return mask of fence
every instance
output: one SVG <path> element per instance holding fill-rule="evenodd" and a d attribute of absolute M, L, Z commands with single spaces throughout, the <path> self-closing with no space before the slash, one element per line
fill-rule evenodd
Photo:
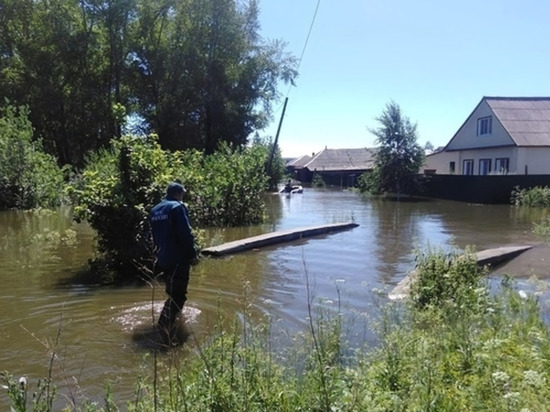
<path fill-rule="evenodd" d="M 421 177 L 423 190 L 417 194 L 428 197 L 443 199 L 485 204 L 501 204 L 510 203 L 511 194 L 515 187 L 525 188 L 550 186 L 550 175 L 485 175 L 481 176 L 463 175 L 426 175 Z"/>

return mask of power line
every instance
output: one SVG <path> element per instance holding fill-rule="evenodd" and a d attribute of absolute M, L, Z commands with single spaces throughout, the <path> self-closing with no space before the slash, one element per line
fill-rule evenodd
<path fill-rule="evenodd" d="M 309 40 L 316 18 L 320 4 L 320 0 L 318 0 L 317 3 L 313 17 L 309 28 L 305 43 L 299 60 L 298 66 L 298 70 L 300 66 L 307 47 Z"/>
<path fill-rule="evenodd" d="M 298 72 L 309 42 L 310 37 L 316 18 L 319 8 L 321 0 L 318 0 L 316 6 L 311 22 L 309 28 L 303 48 L 298 62 L 297 70 Z M 286 95 L 287 98 L 289 94 L 292 86 L 292 85 L 290 85 Z"/>
<path fill-rule="evenodd" d="M 309 42 L 310 36 L 316 19 L 320 4 L 321 0 L 318 0 L 316 6 L 309 28 L 303 48 L 299 58 L 298 63 L 296 70 L 299 71 L 299 69 Z M 279 112 L 277 111 L 284 105 L 285 109 L 292 86 L 292 83 L 289 87 L 285 97 L 284 103 L 275 111 Z M 275 140 L 274 148 L 277 144 L 278 138 L 282 121 L 282 117 L 281 117 Z M 284 108 L 283 110 L 283 116 L 284 114 Z"/>

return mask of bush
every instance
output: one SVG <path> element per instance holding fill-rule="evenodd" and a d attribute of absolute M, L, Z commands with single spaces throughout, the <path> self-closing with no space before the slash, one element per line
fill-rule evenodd
<path fill-rule="evenodd" d="M 268 177 L 268 181 L 265 188 L 272 191 L 277 191 L 277 186 L 284 178 L 286 170 L 284 161 L 281 154 L 280 148 L 277 146 L 273 152 L 273 142 L 267 138 L 260 138 L 259 136 L 255 136 L 253 140 L 253 146 L 257 149 L 265 151 L 265 163 L 264 168 Z M 273 153 L 273 158 L 269 162 L 269 160 Z"/>
<path fill-rule="evenodd" d="M 383 189 L 380 184 L 381 180 L 380 175 L 380 168 L 376 167 L 370 171 L 367 171 L 360 176 L 357 183 L 357 187 L 361 193 L 368 193 L 374 195 L 378 195 L 383 193 Z"/>
<path fill-rule="evenodd" d="M 411 286 L 411 300 L 416 308 L 453 306 L 475 305 L 476 301 L 479 297 L 478 293 L 486 270 L 478 266 L 476 256 L 471 250 L 467 249 L 465 254 L 461 255 L 455 252 L 447 253 L 441 250 L 422 252 L 418 252 L 416 260 L 416 276 Z"/>
<path fill-rule="evenodd" d="M 262 195 L 266 186 L 267 178 L 264 174 L 265 150 L 259 146 L 234 150 L 225 145 L 212 155 L 206 156 L 195 150 L 171 153 L 160 149 L 156 135 L 145 137 L 128 136 L 112 142 L 111 146 L 89 156 L 86 167 L 81 176 L 70 185 L 68 190 L 75 204 L 75 220 L 88 220 L 98 235 L 99 262 L 105 263 L 106 275 L 119 277 L 139 274 L 134 265 L 151 256 L 146 237 L 148 230 L 147 223 L 148 211 L 161 200 L 170 181 L 178 180 L 184 183 L 188 192 L 190 217 L 195 227 L 241 225 L 261 222 L 263 218 L 264 206 Z"/>
<path fill-rule="evenodd" d="M 217 152 L 203 158 L 190 179 L 184 178 L 183 182 L 188 182 L 191 189 L 189 208 L 192 219 L 199 227 L 216 227 L 237 226 L 262 223 L 265 210 L 263 195 L 267 187 L 268 178 L 265 174 L 265 161 L 268 154 L 262 145 L 255 145 L 251 147 L 232 150 L 228 145 L 222 145 Z"/>
<path fill-rule="evenodd" d="M 550 206 L 550 190 L 547 186 L 543 187 L 535 187 L 527 189 L 520 189 L 518 185 L 512 192 L 511 197 L 511 203 L 517 206 L 540 207 L 546 207 Z"/>
<path fill-rule="evenodd" d="M 325 182 L 322 177 L 321 175 L 316 172 L 315 171 L 312 177 L 312 184 L 311 182 L 312 187 L 318 187 L 318 188 L 327 186 L 326 185 Z"/>
<path fill-rule="evenodd" d="M 33 141 L 33 127 L 28 119 L 29 111 L 25 106 L 17 108 L 8 104 L 5 108 L 0 109 L 0 209 L 12 208 L 27 209 L 42 207 L 48 208 L 57 206 L 62 203 L 63 195 L 64 172 L 57 164 L 53 157 L 45 153 L 39 140 Z"/>

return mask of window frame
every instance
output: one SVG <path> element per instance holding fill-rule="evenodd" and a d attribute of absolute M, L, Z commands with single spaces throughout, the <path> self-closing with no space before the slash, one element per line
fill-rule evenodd
<path fill-rule="evenodd" d="M 479 169 L 479 175 L 487 175 L 491 174 L 492 168 L 492 159 L 490 158 L 482 158 L 480 159 L 479 160 L 479 166 L 478 171 Z"/>
<path fill-rule="evenodd" d="M 477 119 L 477 136 L 487 136 L 492 134 L 492 116 L 485 116 Z"/>
<path fill-rule="evenodd" d="M 496 173 L 507 174 L 509 173 L 509 166 L 510 158 L 506 157 L 507 158 L 496 158 L 495 161 L 495 171 Z M 501 163 L 504 163 L 505 167 L 500 166 Z"/>
<path fill-rule="evenodd" d="M 472 159 L 464 159 L 462 165 L 462 175 L 473 175 L 474 173 L 474 160 Z M 466 167 L 466 165 L 470 165 L 470 167 Z M 471 173 L 466 173 L 468 171 Z"/>

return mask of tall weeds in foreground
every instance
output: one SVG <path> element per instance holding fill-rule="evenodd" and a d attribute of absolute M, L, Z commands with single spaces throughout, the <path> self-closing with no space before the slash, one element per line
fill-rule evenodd
<path fill-rule="evenodd" d="M 36 391 L 32 392 L 31 398 L 27 395 L 30 388 L 27 377 L 22 377 L 17 380 L 10 374 L 6 371 L 1 373 L 0 378 L 3 387 L 8 390 L 8 395 L 12 402 L 12 411 L 19 412 L 27 411 L 28 398 L 32 400 L 32 411 L 54 411 L 53 407 L 57 388 L 53 381 L 53 371 L 62 332 L 63 319 L 61 316 L 55 339 L 53 342 L 47 340 L 39 342 L 45 346 L 49 353 L 48 369 L 46 378 L 37 380 Z M 36 338 L 31 332 L 31 336 Z"/>
<path fill-rule="evenodd" d="M 533 223 L 534 228 L 534 232 L 544 240 L 547 242 L 550 242 L 550 216 L 547 216 L 543 218 L 537 223 Z"/>
<path fill-rule="evenodd" d="M 548 326 L 542 320 L 536 299 L 516 290 L 514 282 L 507 278 L 496 293 L 489 293 L 483 270 L 473 266 L 471 252 L 461 255 L 433 251 L 418 258 L 418 283 L 409 301 L 388 303 L 376 326 L 380 344 L 370 349 L 346 347 L 340 314 L 330 315 L 315 306 L 309 294 L 311 324 L 288 349 L 275 348 L 270 321 L 254 322 L 247 315 L 252 301 L 246 290 L 243 304 L 246 314 L 231 328 L 216 327 L 209 341 L 197 346 L 197 355 L 178 367 L 160 362 L 156 377 L 140 383 L 141 396 L 126 406 L 131 411 L 449 411 L 497 410 L 508 411 L 545 411 L 550 401 L 548 362 L 550 358 L 550 339 Z M 115 410 L 113 405 L 95 409 L 89 403 L 86 410 Z M 159 395 L 155 404 L 154 392 Z M 344 360 L 343 353 L 351 355 Z"/>

